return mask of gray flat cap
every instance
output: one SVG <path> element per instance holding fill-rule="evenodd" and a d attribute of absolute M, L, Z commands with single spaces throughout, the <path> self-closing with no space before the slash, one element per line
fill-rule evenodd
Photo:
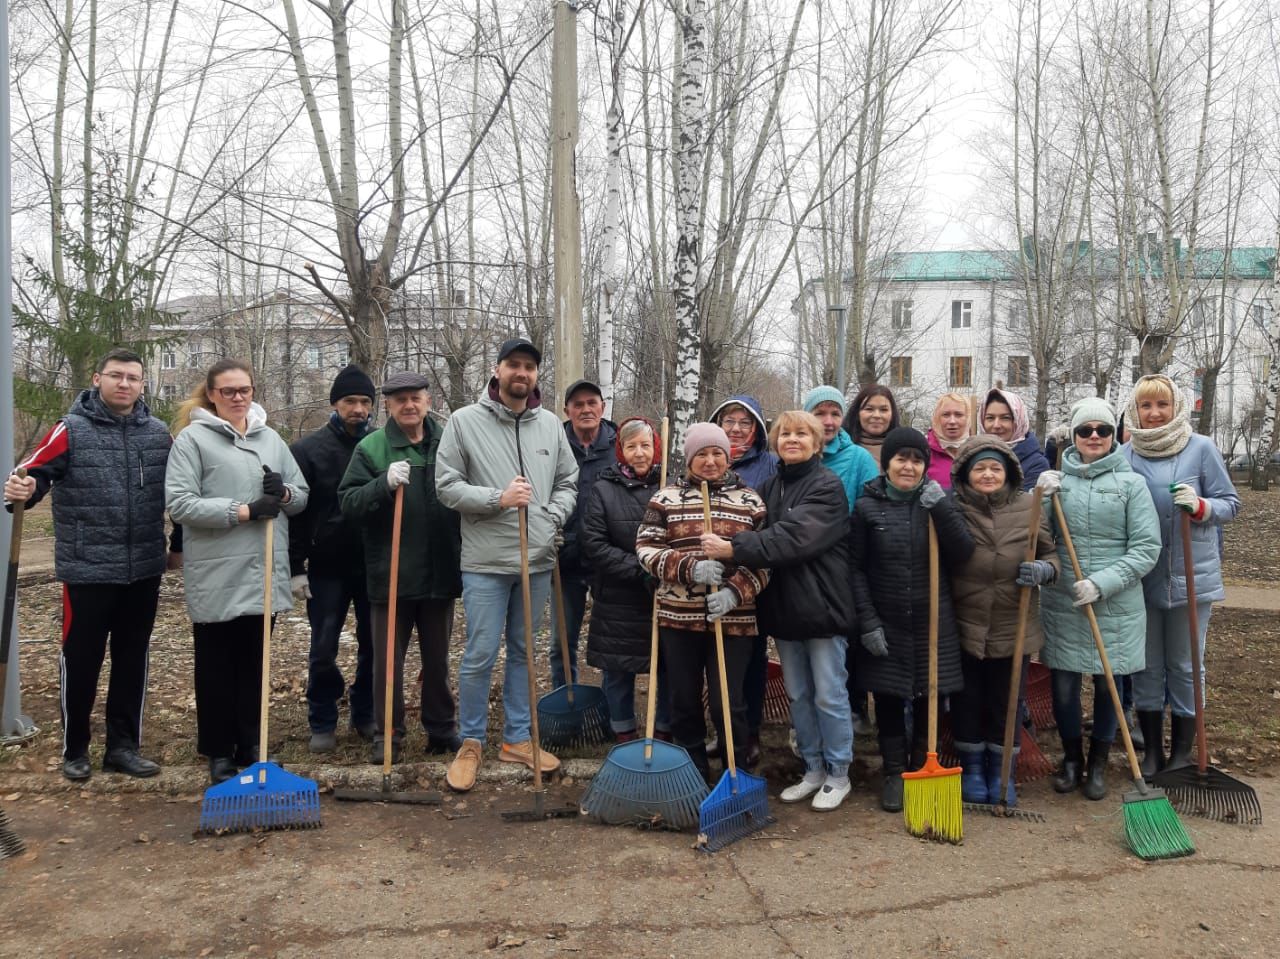
<path fill-rule="evenodd" d="M 397 392 L 408 390 L 422 390 L 429 389 L 429 380 L 422 374 L 410 371 L 393 372 L 382 385 L 380 389 L 383 395 L 390 395 Z"/>

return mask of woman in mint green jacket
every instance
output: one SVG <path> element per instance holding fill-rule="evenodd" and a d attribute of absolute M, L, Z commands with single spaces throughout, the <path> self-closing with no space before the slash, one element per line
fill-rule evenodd
<path fill-rule="evenodd" d="M 1104 775 L 1109 752 L 1117 730 L 1117 719 L 1086 615 L 1079 605 L 1092 604 L 1112 669 L 1117 677 L 1137 672 L 1145 666 L 1146 616 L 1142 579 L 1154 566 L 1160 554 L 1161 541 L 1156 512 L 1144 478 L 1134 472 L 1115 441 L 1116 415 L 1101 397 L 1079 400 L 1072 409 L 1073 445 L 1064 453 L 1061 471 L 1045 471 L 1036 484 L 1048 496 L 1057 495 L 1085 578 L 1077 580 L 1055 515 L 1053 526 L 1062 573 L 1056 584 L 1041 591 L 1041 618 L 1046 639 L 1040 660 L 1051 669 L 1054 710 L 1065 756 L 1053 784 L 1058 792 L 1069 792 L 1081 785 L 1086 798 L 1097 800 L 1106 796 Z M 1083 757 L 1081 683 L 1085 673 L 1093 675 L 1094 713 L 1087 768 Z"/>

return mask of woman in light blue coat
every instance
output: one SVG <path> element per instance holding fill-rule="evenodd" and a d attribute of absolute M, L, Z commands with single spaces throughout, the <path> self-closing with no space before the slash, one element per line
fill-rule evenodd
<path fill-rule="evenodd" d="M 1208 437 L 1193 433 L 1188 420 L 1185 397 L 1169 377 L 1157 374 L 1142 377 L 1135 386 L 1126 413 L 1131 439 L 1122 449 L 1133 470 L 1145 479 L 1158 515 L 1162 546 L 1157 565 L 1142 579 L 1147 607 L 1146 667 L 1134 677 L 1135 706 L 1146 744 L 1141 772 L 1149 778 L 1164 768 L 1190 764 L 1195 734 L 1195 713 L 1181 515 L 1185 511 L 1191 515 L 1191 545 L 1198 609 L 1198 642 L 1202 664 L 1212 601 L 1225 599 L 1218 546 L 1219 529 L 1239 512 L 1240 501 L 1216 445 Z M 1171 749 L 1167 761 L 1163 751 L 1163 720 L 1166 697 L 1171 710 Z"/>
<path fill-rule="evenodd" d="M 1040 660 L 1051 669 L 1054 712 L 1064 749 L 1064 760 L 1053 781 L 1055 790 L 1066 794 L 1080 786 L 1086 798 L 1097 800 L 1106 796 L 1105 773 L 1108 755 L 1117 730 L 1117 718 L 1087 618 L 1077 606 L 1092 604 L 1113 671 L 1117 677 L 1140 671 L 1145 664 L 1146 614 L 1141 581 L 1157 562 L 1161 543 L 1155 510 L 1144 479 L 1134 472 L 1115 442 L 1116 416 L 1103 399 L 1091 396 L 1074 404 L 1071 419 L 1074 443 L 1062 457 L 1062 471 L 1046 470 L 1036 483 L 1046 496 L 1057 495 L 1085 577 L 1077 581 L 1056 518 L 1053 527 L 1062 571 L 1058 583 L 1041 591 L 1041 618 L 1046 639 Z M 1083 752 L 1081 685 L 1085 673 L 1093 675 L 1094 713 L 1087 768 Z"/>

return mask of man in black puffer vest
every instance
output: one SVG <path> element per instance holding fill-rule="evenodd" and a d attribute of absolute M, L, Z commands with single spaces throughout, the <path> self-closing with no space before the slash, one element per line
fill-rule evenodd
<path fill-rule="evenodd" d="M 11 474 L 4 487 L 5 502 L 33 507 L 52 489 L 55 532 L 55 572 L 65 591 L 61 662 L 61 698 L 64 732 L 63 775 L 74 782 L 88 779 L 93 771 L 87 754 L 91 737 L 90 722 L 100 672 L 109 640 L 112 662 L 106 706 L 106 748 L 102 769 L 139 777 L 155 776 L 160 766 L 139 754 L 149 646 L 166 559 L 164 528 L 164 484 L 171 439 L 166 424 L 153 417 L 142 398 L 144 370 L 141 358 L 130 350 L 114 349 L 105 355 L 92 382 L 22 465 L 29 472 L 25 480 Z"/>
<path fill-rule="evenodd" d="M 306 510 L 290 520 L 291 586 L 296 600 L 305 600 L 311 631 L 307 695 L 311 753 L 329 753 L 336 748 L 338 705 L 346 686 L 336 660 L 348 609 L 354 605 L 358 662 L 349 693 L 352 727 L 365 741 L 374 738 L 372 626 L 360 528 L 341 513 L 337 491 L 358 443 L 371 430 L 375 390 L 371 378 L 356 365 L 348 365 L 336 375 L 329 397 L 333 410 L 326 425 L 292 445 L 291 450 L 311 490 Z"/>

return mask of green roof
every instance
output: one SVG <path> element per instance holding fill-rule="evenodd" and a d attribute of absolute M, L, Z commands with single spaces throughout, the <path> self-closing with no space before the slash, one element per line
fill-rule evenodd
<path fill-rule="evenodd" d="M 1019 276 L 1021 253 L 1013 250 L 957 250 L 953 251 L 913 251 L 890 253 L 879 269 L 881 279 L 900 282 L 964 281 L 975 282 L 1006 281 Z M 1271 278 L 1276 251 L 1268 247 L 1243 247 L 1230 250 L 1228 272 L 1233 278 L 1266 280 Z M 1193 275 L 1198 278 L 1214 278 L 1222 276 L 1226 254 L 1220 247 L 1196 250 Z M 1116 250 L 1087 247 L 1085 255 L 1096 257 L 1096 267 L 1104 274 L 1117 272 Z M 1159 272 L 1160 264 L 1156 261 L 1152 266 Z M 1180 258 L 1186 267 L 1185 251 Z"/>

